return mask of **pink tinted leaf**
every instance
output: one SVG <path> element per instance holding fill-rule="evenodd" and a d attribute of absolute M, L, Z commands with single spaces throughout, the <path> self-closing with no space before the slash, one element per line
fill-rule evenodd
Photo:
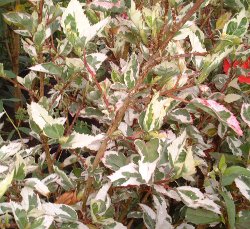
<path fill-rule="evenodd" d="M 213 112 L 219 119 L 221 121 L 231 128 L 240 136 L 244 135 L 243 134 L 242 130 L 239 123 L 233 113 L 230 112 L 227 108 L 213 100 L 208 100 L 196 98 L 192 101 L 194 105 L 206 111 L 208 110 L 204 109 L 203 108 L 204 105 L 207 109 L 208 108 L 213 111 Z M 225 117 L 228 116 L 230 117 Z"/>

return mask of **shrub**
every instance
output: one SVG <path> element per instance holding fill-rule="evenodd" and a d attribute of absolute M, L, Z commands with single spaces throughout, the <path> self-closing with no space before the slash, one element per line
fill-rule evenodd
<path fill-rule="evenodd" d="M 21 1 L 5 0 L 0 2 L 2 17 L 1 36 L 6 38 L 1 60 L 9 56 L 0 67 L 0 75 L 3 83 L 1 97 L 1 118 L 0 167 L 1 171 L 0 192 L 0 201 L 1 228 L 146 228 L 205 228 L 209 227 L 226 228 L 249 228 L 250 172 L 249 168 L 250 140 L 249 60 L 250 56 L 249 42 L 249 3 L 243 0 L 217 1 L 197 0 L 155 1 L 96 0 L 83 3 L 78 0 L 62 1 L 43 0 L 37 1 Z"/>

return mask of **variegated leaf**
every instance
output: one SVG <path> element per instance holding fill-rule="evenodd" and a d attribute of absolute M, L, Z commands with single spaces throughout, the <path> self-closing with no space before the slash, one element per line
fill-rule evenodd
<path fill-rule="evenodd" d="M 210 114 L 216 115 L 221 122 L 226 125 L 233 129 L 239 136 L 242 136 L 243 134 L 242 130 L 239 123 L 234 115 L 226 108 L 222 105 L 213 100 L 209 100 L 201 99 L 197 98 L 197 99 L 192 100 L 192 102 L 196 107 L 200 108 L 206 112 Z"/>

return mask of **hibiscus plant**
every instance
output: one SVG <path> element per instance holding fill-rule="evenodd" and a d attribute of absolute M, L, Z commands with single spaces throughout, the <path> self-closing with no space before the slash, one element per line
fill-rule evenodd
<path fill-rule="evenodd" d="M 28 229 L 79 228 L 86 229 L 103 228 L 107 229 L 140 228 L 156 229 L 165 228 L 189 229 L 196 228 L 248 228 L 250 221 L 250 37 L 249 29 L 250 5 L 248 0 L 97 0 L 90 1 L 77 0 L 1 0 L 0 11 L 3 42 L 0 67 L 1 87 L 0 114 L 1 118 L 0 159 L 0 227 Z"/>

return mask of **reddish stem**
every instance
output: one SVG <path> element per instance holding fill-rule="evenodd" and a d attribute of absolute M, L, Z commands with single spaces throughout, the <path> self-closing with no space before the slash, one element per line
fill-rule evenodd
<path fill-rule="evenodd" d="M 103 95 L 103 99 L 105 103 L 108 110 L 110 111 L 109 104 L 109 102 L 108 101 L 105 93 L 101 87 L 96 77 L 96 76 L 95 72 L 91 69 L 87 62 L 85 49 L 84 51 L 84 56 L 83 54 L 84 60 L 83 58 L 84 64 L 85 66 L 89 74 L 90 74 L 94 81 L 101 94 Z"/>

